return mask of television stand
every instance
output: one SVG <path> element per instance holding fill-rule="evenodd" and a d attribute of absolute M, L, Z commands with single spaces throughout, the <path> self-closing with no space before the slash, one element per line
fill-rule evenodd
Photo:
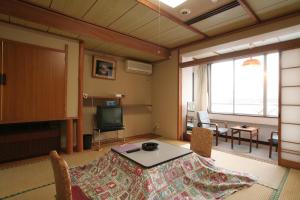
<path fill-rule="evenodd" d="M 102 150 L 101 145 L 101 136 L 100 134 L 102 133 L 116 131 L 117 133 L 117 141 L 119 141 L 119 132 L 120 130 L 124 130 L 126 128 L 124 127 L 120 127 L 120 128 L 109 130 L 105 130 L 101 131 L 101 130 L 96 128 L 95 130 L 94 128 L 93 139 L 95 142 L 95 133 L 97 134 L 99 139 L 98 140 L 98 148 L 95 150 L 100 151 Z M 125 137 L 123 137 L 123 142 L 125 142 Z"/>

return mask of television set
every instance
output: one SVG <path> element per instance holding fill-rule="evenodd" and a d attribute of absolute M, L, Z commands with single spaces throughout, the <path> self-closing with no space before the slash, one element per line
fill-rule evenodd
<path fill-rule="evenodd" d="M 123 112 L 122 107 L 118 106 L 98 106 L 97 108 L 96 117 L 97 129 L 100 129 L 100 132 L 112 131 L 121 130 L 123 129 Z"/>

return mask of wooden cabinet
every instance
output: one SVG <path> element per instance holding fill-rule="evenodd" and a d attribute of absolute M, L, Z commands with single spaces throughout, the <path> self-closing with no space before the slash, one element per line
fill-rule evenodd
<path fill-rule="evenodd" d="M 44 121 L 64 119 L 66 112 L 66 57 L 65 51 L 56 50 L 23 43 L 4 40 L 2 40 L 1 65 L 2 72 L 6 77 L 5 83 L 1 85 L 1 123 L 16 122 Z"/>

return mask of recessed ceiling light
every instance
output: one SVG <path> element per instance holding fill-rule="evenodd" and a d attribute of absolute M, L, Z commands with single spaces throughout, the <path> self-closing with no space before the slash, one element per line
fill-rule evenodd
<path fill-rule="evenodd" d="M 191 11 L 190 9 L 183 8 L 185 9 L 181 9 L 180 12 L 182 15 L 188 15 L 192 12 Z"/>
<path fill-rule="evenodd" d="M 158 0 L 161 2 L 173 8 L 174 8 L 186 1 L 187 0 Z"/>

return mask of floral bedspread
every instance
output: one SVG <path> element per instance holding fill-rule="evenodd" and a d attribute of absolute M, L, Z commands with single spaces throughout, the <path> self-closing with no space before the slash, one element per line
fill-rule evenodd
<path fill-rule="evenodd" d="M 256 182 L 254 178 L 248 175 L 223 169 L 216 167 L 210 159 L 204 158 L 194 153 L 185 156 L 163 164 L 149 169 L 144 169 L 139 165 L 111 151 L 100 159 L 93 161 L 89 164 L 82 166 L 70 168 L 71 181 L 73 185 L 78 185 L 88 198 L 93 199 L 118 199 L 122 200 L 131 199 L 135 199 L 139 200 L 148 199 L 154 200 L 169 199 L 177 200 L 182 199 L 222 199 L 239 190 L 249 187 Z"/>

